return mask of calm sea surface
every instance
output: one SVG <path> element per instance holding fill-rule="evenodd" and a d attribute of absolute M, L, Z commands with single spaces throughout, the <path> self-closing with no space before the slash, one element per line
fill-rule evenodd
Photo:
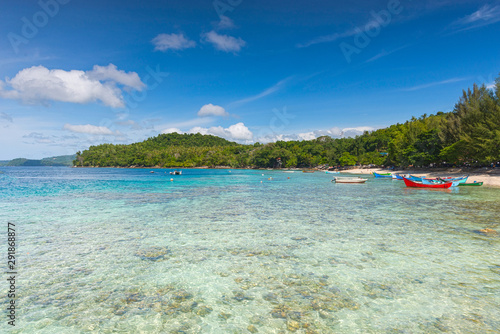
<path fill-rule="evenodd" d="M 303 333 L 500 333 L 500 234 L 483 235 L 477 231 L 489 227 L 500 231 L 500 190 L 470 187 L 442 190 L 409 189 L 400 181 L 369 178 L 366 184 L 333 184 L 331 175 L 320 173 L 236 170 L 183 170 L 182 176 L 170 176 L 169 170 L 149 169 L 13 168 L 0 168 L 0 208 L 2 227 L 3 269 L 6 265 L 7 222 L 15 223 L 17 242 L 17 318 L 13 333 Z M 3 273 L 1 286 L 3 305 L 7 305 L 7 275 Z M 0 328 L 8 328 L 4 309 Z"/>

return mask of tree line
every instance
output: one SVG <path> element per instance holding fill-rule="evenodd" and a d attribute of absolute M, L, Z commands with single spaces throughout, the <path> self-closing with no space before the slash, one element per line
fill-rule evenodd
<path fill-rule="evenodd" d="M 387 128 L 365 133 L 354 138 L 340 138 L 336 139 L 326 136 L 307 141 L 278 141 L 274 143 L 247 145 L 238 144 L 215 136 L 196 134 L 162 134 L 139 143 L 126 145 L 104 144 L 90 147 L 82 152 L 78 152 L 73 164 L 77 166 L 122 167 L 186 167 L 215 166 L 276 168 L 313 167 L 320 165 L 341 166 L 361 164 L 386 165 L 399 166 L 460 165 L 483 166 L 500 161 L 500 77 L 493 89 L 476 85 L 464 91 L 452 112 L 447 113 L 439 112 L 435 115 L 424 114 L 418 118 L 414 117 L 402 124 L 396 124 Z"/>

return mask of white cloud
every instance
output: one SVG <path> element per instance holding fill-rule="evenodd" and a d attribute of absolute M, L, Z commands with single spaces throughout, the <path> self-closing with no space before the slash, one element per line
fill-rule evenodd
<path fill-rule="evenodd" d="M 362 134 L 366 131 L 373 131 L 376 129 L 372 127 L 362 126 L 360 127 L 342 128 L 335 127 L 325 130 L 318 130 L 306 132 L 295 134 L 269 134 L 261 136 L 255 140 L 262 143 L 266 143 L 280 141 L 292 141 L 313 140 L 323 136 L 328 136 L 334 138 L 350 137 L 354 137 Z"/>
<path fill-rule="evenodd" d="M 121 133 L 112 131 L 108 128 L 103 126 L 97 126 L 88 124 L 86 125 L 77 125 L 65 124 L 63 128 L 64 129 L 72 132 L 96 135 L 118 135 Z"/>
<path fill-rule="evenodd" d="M 199 117 L 214 116 L 227 116 L 229 115 L 225 110 L 224 108 L 216 105 L 210 104 L 206 104 L 199 110 L 197 114 Z"/>
<path fill-rule="evenodd" d="M 155 51 L 166 51 L 170 49 L 175 50 L 181 50 L 189 48 L 193 48 L 196 46 L 196 42 L 188 39 L 182 34 L 177 34 L 173 33 L 171 34 L 160 34 L 153 39 L 152 42 L 155 46 Z"/>
<path fill-rule="evenodd" d="M 228 52 L 239 52 L 246 44 L 246 42 L 240 38 L 236 38 L 231 36 L 225 35 L 221 35 L 216 32 L 212 30 L 208 33 L 204 34 L 207 41 L 213 44 L 215 48 L 221 51 Z"/>
<path fill-rule="evenodd" d="M 173 133 L 183 134 L 184 132 L 177 128 L 169 128 L 164 130 L 163 129 L 162 134 L 166 134 Z"/>
<path fill-rule="evenodd" d="M 199 133 L 204 135 L 208 134 L 213 135 L 224 138 L 230 140 L 242 141 L 247 142 L 251 141 L 253 138 L 253 134 L 242 122 L 232 125 L 227 128 L 224 128 L 220 126 L 216 127 L 205 128 L 199 127 L 195 127 L 189 130 L 188 133 Z"/>
<path fill-rule="evenodd" d="M 93 70 L 85 72 L 90 79 L 100 81 L 109 81 L 118 83 L 131 88 L 135 89 L 139 91 L 145 88 L 146 86 L 141 80 L 137 73 L 133 72 L 126 72 L 122 70 L 118 70 L 114 64 L 109 64 L 108 66 L 104 66 L 94 65 Z"/>
<path fill-rule="evenodd" d="M 117 87 L 117 83 L 135 89 L 141 89 L 145 86 L 138 77 L 137 73 L 133 72 L 126 73 L 118 70 L 115 65 L 111 64 L 106 67 L 97 66 L 91 71 L 86 72 L 79 70 L 73 70 L 67 71 L 59 69 L 50 70 L 42 66 L 35 66 L 21 70 L 13 79 L 0 80 L 0 97 L 4 98 L 20 100 L 26 103 L 33 104 L 46 103 L 50 101 L 55 101 L 76 103 L 83 104 L 100 101 L 105 105 L 116 108 L 125 106 L 121 89 Z"/>
<path fill-rule="evenodd" d="M 452 23 L 452 26 L 460 26 L 465 27 L 459 31 L 467 30 L 492 24 L 500 21 L 500 6 L 496 6 L 492 7 L 487 4 L 475 12 L 460 19 L 459 19 Z"/>

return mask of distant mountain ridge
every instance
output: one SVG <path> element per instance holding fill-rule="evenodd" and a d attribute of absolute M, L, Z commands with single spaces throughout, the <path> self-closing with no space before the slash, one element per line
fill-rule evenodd
<path fill-rule="evenodd" d="M 24 167 L 29 166 L 27 167 L 42 166 L 72 166 L 75 159 L 77 155 L 65 155 L 59 156 L 49 157 L 38 160 L 34 159 L 18 158 L 11 160 L 6 160 L 0 161 L 0 166 L 7 167 L 19 167 L 23 166 Z"/>

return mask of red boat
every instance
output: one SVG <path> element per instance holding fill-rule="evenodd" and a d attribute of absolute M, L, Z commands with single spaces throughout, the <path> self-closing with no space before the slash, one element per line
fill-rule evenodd
<path fill-rule="evenodd" d="M 423 184 L 419 182 L 415 182 L 410 180 L 406 178 L 403 178 L 404 181 L 406 186 L 409 187 L 431 188 L 449 188 L 452 186 L 452 182 L 443 183 L 441 184 Z"/>

